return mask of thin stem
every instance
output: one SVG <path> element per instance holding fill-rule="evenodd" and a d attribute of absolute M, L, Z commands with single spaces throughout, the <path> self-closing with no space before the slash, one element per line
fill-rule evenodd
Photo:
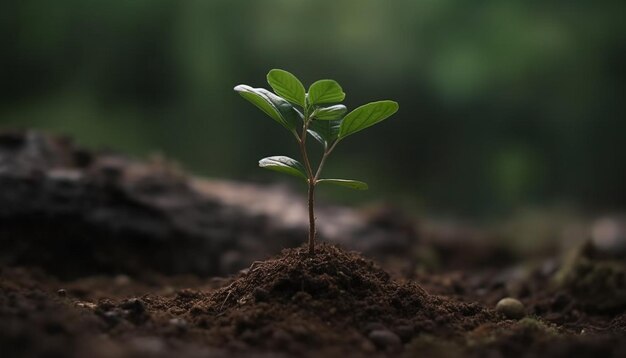
<path fill-rule="evenodd" d="M 321 174 L 324 165 L 328 157 L 334 149 L 338 142 L 337 140 L 330 148 L 326 149 L 318 167 L 318 168 L 314 177 L 314 181 L 317 182 Z"/>
<path fill-rule="evenodd" d="M 314 201 L 314 194 L 316 182 L 306 148 L 307 129 L 308 129 L 309 120 L 307 111 L 305 111 L 304 122 L 302 130 L 301 138 L 298 138 L 298 142 L 308 178 L 308 202 L 309 224 L 309 236 L 308 240 L 309 250 L 309 254 L 313 255 L 315 251 L 315 239 L 316 231 L 315 224 Z"/>
<path fill-rule="evenodd" d="M 313 255 L 315 251 L 315 240 L 316 232 L 315 221 L 314 206 L 314 202 L 315 180 L 309 180 L 308 191 L 308 201 L 309 223 L 309 238 L 308 242 L 309 250 L 309 254 Z"/>
<path fill-rule="evenodd" d="M 299 140 L 299 145 L 301 153 L 307 173 L 309 179 L 313 179 L 313 172 L 308 155 L 306 148 L 306 140 L 308 125 L 308 124 L 305 120 L 305 124 L 303 125 L 302 136 Z"/>

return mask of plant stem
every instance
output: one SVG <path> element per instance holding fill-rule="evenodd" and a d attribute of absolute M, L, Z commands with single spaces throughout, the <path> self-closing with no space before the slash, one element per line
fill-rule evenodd
<path fill-rule="evenodd" d="M 319 165 L 315 175 L 314 177 L 314 181 L 317 182 L 321 174 L 324 165 L 327 158 L 331 153 L 334 149 L 338 142 L 337 140 L 331 147 L 326 150 L 325 151 Z"/>
<path fill-rule="evenodd" d="M 306 171 L 307 171 L 308 181 L 308 201 L 309 223 L 309 236 L 308 240 L 309 246 L 309 254 L 313 255 L 315 251 L 315 236 L 316 232 L 315 225 L 314 200 L 314 194 L 316 181 L 307 152 L 306 145 L 307 131 L 309 122 L 308 113 L 305 112 L 304 124 L 303 125 L 301 137 L 298 142 Z"/>
<path fill-rule="evenodd" d="M 313 255 L 315 251 L 315 237 L 316 233 L 315 222 L 314 206 L 314 202 L 315 180 L 309 180 L 308 189 L 308 201 L 309 223 L 309 239 L 308 243 L 309 247 L 309 254 Z"/>

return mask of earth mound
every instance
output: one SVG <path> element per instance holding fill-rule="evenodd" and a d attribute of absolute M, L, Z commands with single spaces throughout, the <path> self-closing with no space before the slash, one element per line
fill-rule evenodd
<path fill-rule="evenodd" d="M 187 292 L 176 297 L 175 304 L 187 308 L 192 322 L 209 330 L 217 345 L 245 349 L 249 347 L 286 350 L 293 353 L 307 351 L 313 346 L 337 354 L 336 349 L 352 348 L 351 354 L 372 352 L 377 349 L 392 352 L 400 350 L 403 344 L 422 334 L 431 334 L 440 337 L 455 338 L 483 323 L 494 320 L 494 315 L 477 304 L 462 303 L 429 294 L 416 283 L 396 281 L 375 264 L 356 253 L 345 251 L 335 246 L 322 244 L 318 246 L 315 254 L 310 256 L 306 248 L 287 249 L 274 259 L 255 263 L 228 285 L 206 296 Z"/>

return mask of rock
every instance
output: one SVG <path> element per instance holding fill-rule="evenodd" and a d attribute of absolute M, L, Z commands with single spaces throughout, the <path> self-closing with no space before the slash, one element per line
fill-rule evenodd
<path fill-rule="evenodd" d="M 67 293 L 68 292 L 64 289 L 60 289 L 57 291 L 57 295 L 60 297 L 66 297 Z"/>
<path fill-rule="evenodd" d="M 46 135 L 32 131 L 0 131 L 0 260 L 39 266 L 58 276 L 71 279 L 96 274 L 124 274 L 137 278 L 146 270 L 167 274 L 194 274 L 202 276 L 226 275 L 237 272 L 256 260 L 278 252 L 283 248 L 300 245 L 308 224 L 306 206 L 301 197 L 285 186 L 255 184 L 196 178 L 180 172 L 175 165 L 160 158 L 146 162 L 109 152 L 92 152 L 80 147 L 67 138 Z M 379 257 L 408 252 L 417 240 L 417 230 L 412 219 L 393 207 L 384 207 L 364 219 L 362 213 L 346 207 L 324 205 L 317 209 L 319 234 L 329 241 Z M 121 275 L 113 283 L 122 286 L 129 284 L 129 278 Z"/>
<path fill-rule="evenodd" d="M 510 319 L 519 319 L 525 317 L 525 311 L 524 306 L 519 300 L 512 298 L 507 297 L 502 299 L 497 303 L 496 307 L 496 311 L 500 313 L 506 317 Z"/>
<path fill-rule="evenodd" d="M 626 218 L 620 217 L 606 217 L 598 220 L 593 224 L 591 232 L 591 242 L 594 248 L 603 254 L 620 256 L 626 254 Z"/>
<path fill-rule="evenodd" d="M 379 329 L 369 332 L 368 338 L 375 344 L 378 349 L 385 350 L 396 351 L 402 346 L 401 339 L 396 334 L 386 329 Z"/>

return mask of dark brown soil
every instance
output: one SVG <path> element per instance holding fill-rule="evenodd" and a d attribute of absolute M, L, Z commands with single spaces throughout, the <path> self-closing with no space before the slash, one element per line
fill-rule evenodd
<path fill-rule="evenodd" d="M 314 347 L 344 354 L 373 352 L 378 348 L 390 351 L 400 350 L 401 342 L 406 343 L 419 334 L 430 334 L 451 338 L 457 337 L 483 323 L 494 319 L 494 315 L 476 304 L 466 304 L 431 295 L 413 282 L 400 283 L 391 279 L 387 273 L 370 261 L 355 253 L 350 253 L 329 245 L 320 245 L 316 254 L 310 257 L 306 248 L 286 250 L 275 259 L 258 263 L 227 286 L 206 297 L 194 301 L 196 311 L 192 313 L 192 321 L 201 326 L 205 326 L 224 344 L 230 346 L 285 350 L 294 353 L 305 353 Z M 374 332 L 389 335 L 389 342 L 373 341 L 367 337 Z"/>
<path fill-rule="evenodd" d="M 437 357 L 464 356 L 610 356 L 621 357 L 626 350 L 624 313 L 611 319 L 575 310 L 576 326 L 571 326 L 571 313 L 558 317 L 564 324 L 556 324 L 533 315 L 518 321 L 507 320 L 479 303 L 467 303 L 429 293 L 413 281 L 397 281 L 375 264 L 359 255 L 328 245 L 320 245 L 317 254 L 311 257 L 304 248 L 285 250 L 274 259 L 255 263 L 234 279 L 209 281 L 192 277 L 154 276 L 148 281 L 137 282 L 126 276 L 95 276 L 69 281 L 60 281 L 37 269 L 3 268 L 0 277 L 0 347 L 11 357 L 139 357 L 252 356 L 275 354 L 314 356 L 426 355 Z M 531 311 L 543 306 L 530 303 Z M 445 282 L 453 276 L 438 276 Z M 556 299 L 550 307 L 560 309 L 554 302 L 565 299 Z"/>
<path fill-rule="evenodd" d="M 290 197 L 288 190 L 263 194 L 268 188 L 196 180 L 166 165 L 133 161 L 120 156 L 87 152 L 62 139 L 29 132 L 0 135 L 0 357 L 184 357 L 291 356 L 564 357 L 626 357 L 626 258 L 622 252 L 605 252 L 587 242 L 566 255 L 553 251 L 541 259 L 516 252 L 499 240 L 484 240 L 484 232 L 422 229 L 410 216 L 388 206 L 358 211 L 323 206 L 320 219 L 321 239 L 340 243 L 363 254 L 322 243 L 313 257 L 303 248 L 287 249 L 267 260 L 282 247 L 294 247 L 304 239 L 305 227 L 293 226 L 271 210 L 256 212 L 266 206 L 283 208 L 289 200 L 274 202 L 276 196 Z M 524 305 L 525 318 L 513 321 L 494 311 L 497 302 L 504 297 L 518 298 Z M 206 195 L 217 187 L 225 193 Z"/>

